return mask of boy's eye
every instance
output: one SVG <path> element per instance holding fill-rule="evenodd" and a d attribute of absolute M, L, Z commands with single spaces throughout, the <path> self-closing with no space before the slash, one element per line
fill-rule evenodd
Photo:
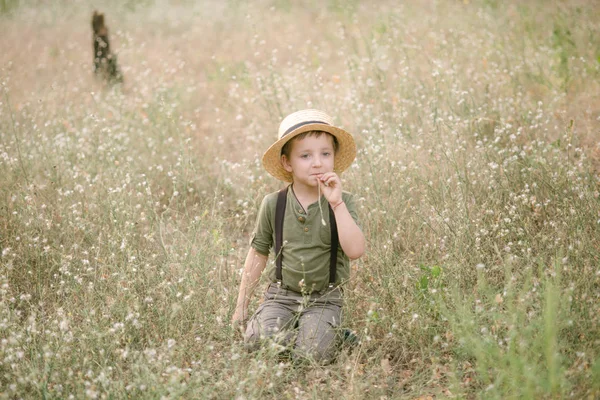
<path fill-rule="evenodd" d="M 301 158 L 307 158 L 310 156 L 307 154 L 303 154 L 302 153 Z"/>
<path fill-rule="evenodd" d="M 324 152 L 323 155 L 325 156 L 329 156 L 332 154 L 329 152 Z"/>

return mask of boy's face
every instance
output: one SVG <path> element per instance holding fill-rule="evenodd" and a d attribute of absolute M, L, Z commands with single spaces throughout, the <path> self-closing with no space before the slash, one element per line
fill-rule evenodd
<path fill-rule="evenodd" d="M 289 153 L 289 158 L 283 155 L 281 160 L 284 167 L 288 172 L 292 173 L 294 183 L 305 185 L 311 187 L 316 187 L 318 183 L 318 178 L 324 173 L 333 171 L 334 167 L 334 151 L 333 138 L 328 134 L 322 134 L 318 136 L 314 135 L 309 135 L 301 139 L 293 139 L 291 145 L 291 150 Z"/>

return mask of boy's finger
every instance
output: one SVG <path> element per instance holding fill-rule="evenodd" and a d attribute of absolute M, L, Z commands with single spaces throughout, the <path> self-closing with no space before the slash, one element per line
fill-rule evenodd
<path fill-rule="evenodd" d="M 335 175 L 333 176 L 327 177 L 324 181 L 325 186 L 331 187 L 335 187 L 338 185 L 339 181 L 338 178 L 337 180 Z"/>
<path fill-rule="evenodd" d="M 331 183 L 332 182 L 336 182 L 338 179 L 338 175 L 333 172 L 331 172 L 323 175 L 322 180 L 328 182 L 330 185 Z"/>

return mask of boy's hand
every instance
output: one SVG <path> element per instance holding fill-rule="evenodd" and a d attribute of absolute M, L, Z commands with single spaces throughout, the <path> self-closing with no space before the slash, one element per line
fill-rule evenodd
<path fill-rule="evenodd" d="M 342 186 L 341 181 L 338 175 L 334 172 L 329 172 L 322 174 L 319 178 L 320 190 L 332 206 L 338 204 L 342 201 Z"/>
<path fill-rule="evenodd" d="M 240 333 L 243 335 L 245 331 L 247 319 L 247 311 L 243 310 L 236 309 L 236 310 L 233 315 L 231 321 L 232 327 L 235 331 Z"/>

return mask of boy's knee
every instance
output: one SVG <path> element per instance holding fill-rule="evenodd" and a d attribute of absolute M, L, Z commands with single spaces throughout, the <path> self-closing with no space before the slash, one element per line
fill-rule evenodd
<path fill-rule="evenodd" d="M 296 353 L 299 358 L 303 358 L 323 365 L 332 362 L 336 357 L 338 349 L 338 342 L 336 332 L 328 332 L 328 334 L 317 337 L 305 337 L 296 344 Z"/>
<path fill-rule="evenodd" d="M 244 340 L 244 346 L 246 350 L 251 351 L 257 350 L 260 346 L 261 337 L 261 333 L 260 326 L 254 318 L 249 321 L 246 330 L 243 336 Z"/>
<path fill-rule="evenodd" d="M 252 320 L 247 327 L 244 336 L 244 346 L 246 350 L 251 351 L 257 350 L 267 342 L 271 342 L 284 347 L 289 346 L 294 340 L 294 333 L 285 329 L 280 329 L 278 325 L 270 326 L 261 326 L 256 320 Z"/>

